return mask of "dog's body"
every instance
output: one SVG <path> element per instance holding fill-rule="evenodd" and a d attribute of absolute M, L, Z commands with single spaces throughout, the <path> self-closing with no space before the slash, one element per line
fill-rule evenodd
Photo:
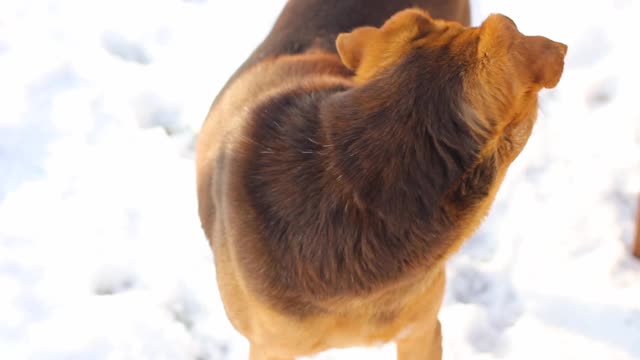
<path fill-rule="evenodd" d="M 228 316 L 236 328 L 251 341 L 251 359 L 289 359 L 335 348 L 397 341 L 399 359 L 441 359 L 440 325 L 437 318 L 444 288 L 444 262 L 477 227 L 486 214 L 509 165 L 524 146 L 535 120 L 537 93 L 542 87 L 554 87 L 559 79 L 566 47 L 546 39 L 523 37 L 508 18 L 493 15 L 480 29 L 465 28 L 458 23 L 434 20 L 420 10 L 402 11 L 380 26 L 397 11 L 417 4 L 446 19 L 469 22 L 467 1 L 354 1 L 293 0 L 288 4 L 271 34 L 234 76 L 216 100 L 200 134 L 197 150 L 198 192 L 201 222 L 215 254 L 218 283 Z M 537 50 L 543 58 L 529 54 Z"/>

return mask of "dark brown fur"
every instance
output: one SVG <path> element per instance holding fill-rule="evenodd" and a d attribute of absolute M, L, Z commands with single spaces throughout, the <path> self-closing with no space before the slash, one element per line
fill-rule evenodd
<path fill-rule="evenodd" d="M 235 163 L 241 164 L 235 177 L 244 181 L 243 186 L 259 233 L 263 234 L 265 241 L 239 244 L 244 250 L 243 264 L 253 274 L 265 273 L 265 277 L 253 276 L 249 282 L 279 309 L 317 309 L 316 303 L 338 296 L 362 295 L 396 280 L 403 274 L 433 264 L 442 258 L 456 235 L 454 225 L 468 208 L 488 195 L 489 186 L 495 179 L 495 165 L 492 161 L 476 164 L 483 139 L 475 135 L 459 112 L 463 69 L 443 51 L 427 51 L 413 53 L 400 65 L 379 78 L 370 87 L 348 90 L 343 86 L 333 86 L 322 89 L 298 88 L 270 98 L 250 112 L 252 129 L 247 129 L 248 139 Z M 444 207 L 453 201 L 456 212 Z"/>

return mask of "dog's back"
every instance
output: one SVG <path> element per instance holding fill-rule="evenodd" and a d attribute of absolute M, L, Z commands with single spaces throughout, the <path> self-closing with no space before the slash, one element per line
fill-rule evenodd
<path fill-rule="evenodd" d="M 336 53 L 335 40 L 338 34 L 350 31 L 358 27 L 367 26 L 379 26 L 392 15 L 401 10 L 413 7 L 417 7 L 428 10 L 433 17 L 447 20 L 456 21 L 464 25 L 469 25 L 470 19 L 470 9 L 469 0 L 292 0 L 287 3 L 272 30 L 262 43 L 228 81 L 227 86 L 233 82 L 241 73 L 256 64 L 266 59 L 281 55 L 301 54 L 312 49 L 320 49 Z"/>

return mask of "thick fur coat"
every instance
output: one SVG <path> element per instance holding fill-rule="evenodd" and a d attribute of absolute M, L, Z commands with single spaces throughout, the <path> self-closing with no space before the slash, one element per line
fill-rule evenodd
<path fill-rule="evenodd" d="M 214 252 L 220 292 L 230 321 L 251 343 L 251 359 L 291 359 L 328 349 L 397 341 L 399 359 L 441 359 L 440 325 L 437 316 L 444 289 L 444 261 L 476 230 L 489 208 L 509 166 L 525 145 L 536 119 L 538 90 L 554 87 L 561 77 L 566 46 L 542 37 L 524 36 L 508 17 L 493 14 L 478 28 L 467 27 L 470 12 L 467 1 L 360 1 L 291 0 L 269 36 L 229 82 L 214 103 L 201 132 L 197 147 L 198 200 L 202 225 Z"/>

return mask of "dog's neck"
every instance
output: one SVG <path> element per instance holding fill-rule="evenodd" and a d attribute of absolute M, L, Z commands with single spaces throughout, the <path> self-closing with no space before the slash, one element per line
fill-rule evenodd
<path fill-rule="evenodd" d="M 321 112 L 324 130 L 332 152 L 332 166 L 352 190 L 357 203 L 373 208 L 381 215 L 397 221 L 427 221 L 440 212 L 446 195 L 460 183 L 463 175 L 477 163 L 480 146 L 478 136 L 472 132 L 464 111 L 461 80 L 453 69 L 435 71 L 424 66 L 418 56 L 409 57 L 402 63 L 382 73 L 374 79 L 343 93 L 337 94 L 324 103 Z"/>

